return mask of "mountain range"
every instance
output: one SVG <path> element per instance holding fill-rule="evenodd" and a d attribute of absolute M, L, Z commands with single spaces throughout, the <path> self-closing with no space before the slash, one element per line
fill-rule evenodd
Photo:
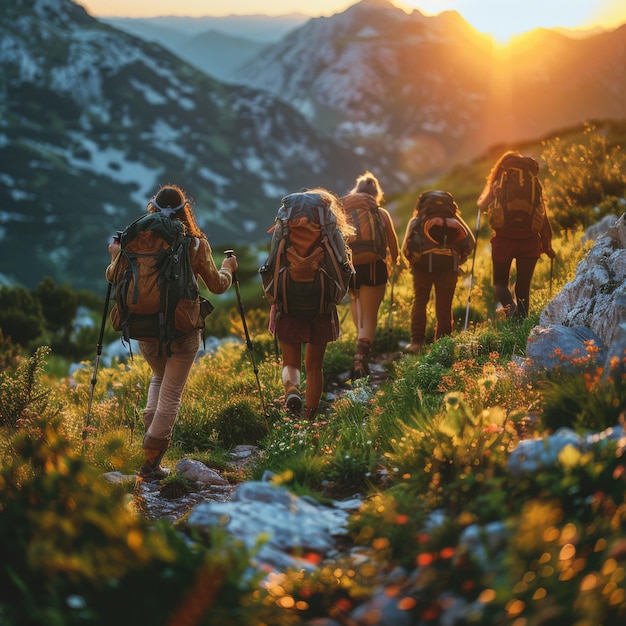
<path fill-rule="evenodd" d="M 400 185 L 410 177 L 423 177 L 459 161 L 470 158 L 495 143 L 520 141 L 591 119 L 626 118 L 626 26 L 579 40 L 551 30 L 539 29 L 513 39 L 508 46 L 497 45 L 491 37 L 479 33 L 455 12 L 444 12 L 433 18 L 414 11 L 409 15 L 386 0 L 364 0 L 332 18 L 311 20 L 264 50 L 235 74 L 237 82 L 268 91 L 298 109 L 316 126 L 341 141 L 347 141 L 365 155 L 376 154 L 376 166 Z"/>
<path fill-rule="evenodd" d="M 106 239 L 140 213 L 160 183 L 179 182 L 195 199 L 198 216 L 214 247 L 265 241 L 281 196 L 302 187 L 321 185 L 343 193 L 367 166 L 379 175 L 388 194 L 405 192 L 493 144 L 532 138 L 589 119 L 626 118 L 626 27 L 578 39 L 555 31 L 539 30 L 517 38 L 505 49 L 476 31 L 454 11 L 427 18 L 415 10 L 409 15 L 385 0 L 364 0 L 329 18 L 306 19 L 298 14 L 276 24 L 285 30 L 253 40 L 248 29 L 216 33 L 220 23 L 168 18 L 149 24 L 152 32 L 93 18 L 70 0 L 0 0 L 0 233 L 4 250 L 0 263 L 3 280 L 33 287 L 46 275 L 77 288 L 98 289 L 107 260 Z M 212 76 L 206 60 L 230 45 L 230 51 L 218 63 L 223 77 Z"/>
<path fill-rule="evenodd" d="M 77 288 L 98 289 L 107 261 L 107 239 L 139 215 L 160 184 L 179 183 L 194 197 L 198 219 L 213 245 L 265 240 L 283 194 L 322 184 L 332 189 L 346 190 L 364 165 L 349 149 L 318 132 L 298 111 L 263 91 L 228 85 L 212 79 L 154 43 L 146 42 L 98 21 L 70 0 L 1 0 L 0 5 L 0 208 L 0 233 L 3 250 L 0 267 L 5 282 L 33 287 L 46 275 Z"/>
<path fill-rule="evenodd" d="M 256 15 L 234 15 L 215 17 L 208 16 L 193 18 L 178 16 L 143 18 L 102 18 L 103 22 L 148 41 L 158 43 L 174 54 L 190 64 L 213 77 L 226 82 L 236 82 L 236 70 L 254 57 L 268 44 L 277 42 L 290 31 L 306 22 L 310 18 L 298 12 L 285 15 L 274 16 Z"/>

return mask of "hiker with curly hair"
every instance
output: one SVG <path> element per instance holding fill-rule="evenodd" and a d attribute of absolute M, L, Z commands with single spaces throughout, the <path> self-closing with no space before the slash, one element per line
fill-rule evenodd
<path fill-rule="evenodd" d="M 163 350 L 158 339 L 153 337 L 137 338 L 140 352 L 152 370 L 146 405 L 143 411 L 145 434 L 142 445 L 145 461 L 138 473 L 144 480 L 159 480 L 167 476 L 167 469 L 161 467 L 161 461 L 171 442 L 172 433 L 180 405 L 183 391 L 200 345 L 202 320 L 197 327 L 171 341 L 167 351 Z M 223 293 L 231 286 L 233 273 L 238 267 L 235 255 L 224 259 L 219 270 L 217 269 L 207 237 L 199 228 L 192 207 L 192 201 L 178 185 L 166 185 L 161 187 L 147 205 L 147 213 L 160 213 L 182 222 L 185 236 L 189 238 L 188 253 L 192 271 L 196 278 L 200 277 L 211 292 L 217 294 Z M 107 280 L 113 283 L 128 267 L 128 262 L 123 253 L 119 241 L 114 240 L 109 246 L 111 262 L 106 271 Z"/>
<path fill-rule="evenodd" d="M 302 350 L 304 345 L 304 368 L 306 377 L 304 418 L 312 421 L 320 409 L 324 381 L 323 374 L 323 361 L 327 344 L 340 337 L 340 326 L 336 306 L 346 295 L 350 278 L 354 272 L 345 239 L 352 231 L 342 210 L 340 200 L 331 192 L 319 187 L 284 196 L 276 218 L 268 260 L 259 270 L 266 295 L 270 303 L 270 330 L 276 339 L 282 354 L 282 381 L 285 392 L 285 407 L 295 416 L 302 417 L 303 401 L 301 387 Z"/>
<path fill-rule="evenodd" d="M 382 205 L 384 198 L 383 190 L 378 180 L 369 170 L 357 177 L 355 186 L 341 201 L 351 224 L 355 227 L 355 234 L 348 238 L 348 244 L 352 250 L 355 273 L 350 285 L 350 299 L 351 317 L 357 332 L 357 343 L 353 361 L 352 378 L 358 379 L 369 375 L 368 358 L 374 341 L 379 311 L 391 273 L 398 270 L 401 259 L 396 231 L 389 213 Z"/>
<path fill-rule="evenodd" d="M 489 214 L 489 222 L 492 227 L 491 248 L 493 271 L 493 281 L 495 294 L 507 317 L 522 319 L 528 316 L 530 304 L 530 287 L 536 264 L 543 252 L 552 260 L 556 256 L 552 246 L 552 231 L 546 208 L 547 203 L 538 177 L 539 167 L 535 160 L 516 151 L 507 151 L 499 158 L 490 171 L 484 188 L 477 201 L 478 207 Z M 515 212 L 508 212 L 508 206 L 517 208 L 523 200 L 511 198 L 515 194 L 523 195 L 523 193 L 531 193 L 533 198 L 523 205 L 537 209 L 536 216 L 527 220 L 517 216 Z M 509 287 L 511 268 L 514 259 L 516 266 L 516 277 L 513 296 Z M 500 201 L 500 189 L 504 195 L 509 194 L 510 200 Z M 516 224 L 509 223 L 508 215 L 515 216 Z M 514 184 L 517 190 L 507 192 L 506 187 Z M 532 188 L 531 192 L 520 192 L 521 187 Z M 533 180 L 534 186 L 529 185 Z"/>

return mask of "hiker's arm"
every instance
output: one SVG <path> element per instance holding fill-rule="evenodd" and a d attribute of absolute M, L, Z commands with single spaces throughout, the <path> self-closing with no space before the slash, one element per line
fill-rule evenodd
<path fill-rule="evenodd" d="M 466 237 L 462 240 L 459 246 L 459 251 L 460 257 L 459 262 L 464 263 L 473 251 L 476 245 L 476 241 L 475 237 L 470 228 L 465 221 L 460 218 L 461 223 L 466 233 Z"/>
<path fill-rule="evenodd" d="M 399 255 L 398 238 L 392 221 L 391 216 L 387 210 L 379 206 L 379 209 L 384 221 L 386 232 L 387 244 L 391 258 L 392 264 L 393 266 L 397 265 L 402 261 Z"/>
<path fill-rule="evenodd" d="M 413 261 L 414 255 L 409 249 L 409 241 L 412 230 L 413 223 L 417 219 L 413 216 L 408 222 L 402 246 L 402 252 L 404 256 L 407 260 L 410 266 Z"/>
<path fill-rule="evenodd" d="M 494 199 L 493 193 L 491 185 L 486 185 L 479 197 L 477 201 L 477 205 L 483 211 L 487 209 L 489 205 Z"/>
<path fill-rule="evenodd" d="M 203 238 L 194 238 L 190 245 L 190 258 L 193 271 L 202 278 L 208 289 L 213 293 L 218 294 L 223 293 L 232 285 L 232 272 L 236 270 L 237 266 L 235 257 L 223 259 L 222 267 L 218 270 L 212 255 L 212 250 L 207 240 Z"/>

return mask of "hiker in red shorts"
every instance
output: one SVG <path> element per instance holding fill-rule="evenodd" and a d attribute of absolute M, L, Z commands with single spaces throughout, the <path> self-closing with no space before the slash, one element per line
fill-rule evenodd
<path fill-rule="evenodd" d="M 266 296 L 271 305 L 270 330 L 276 338 L 282 354 L 282 380 L 285 391 L 285 406 L 293 415 L 302 416 L 301 377 L 302 347 L 305 344 L 304 365 L 306 376 L 305 400 L 306 404 L 305 418 L 311 421 L 318 412 L 323 389 L 323 360 L 327 344 L 340 336 L 340 327 L 336 307 L 347 294 L 349 282 L 354 272 L 345 238 L 352 231 L 344 215 L 338 198 L 328 190 L 318 188 L 284 196 L 275 222 L 268 260 L 259 270 Z"/>

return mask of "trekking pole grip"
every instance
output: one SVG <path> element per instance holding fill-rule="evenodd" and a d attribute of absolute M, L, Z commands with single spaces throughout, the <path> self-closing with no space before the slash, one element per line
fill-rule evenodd
<path fill-rule="evenodd" d="M 226 250 L 224 252 L 227 258 L 232 258 L 230 257 L 234 256 L 234 250 L 230 249 Z M 234 283 L 236 281 L 237 281 L 236 271 L 235 271 L 233 272 L 232 273 Z"/>

